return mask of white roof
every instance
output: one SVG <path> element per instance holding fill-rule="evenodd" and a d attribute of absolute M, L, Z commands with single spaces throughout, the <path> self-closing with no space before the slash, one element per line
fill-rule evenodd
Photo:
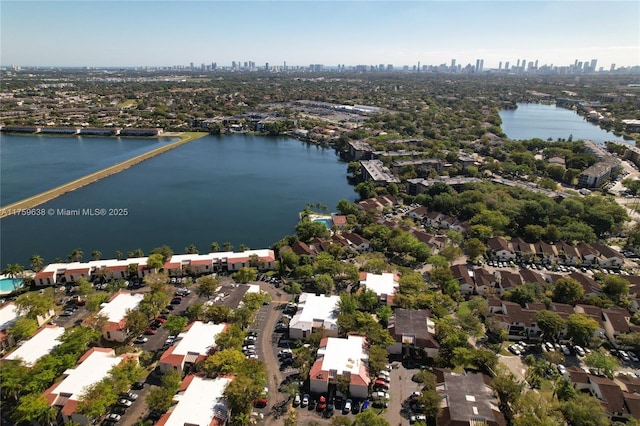
<path fill-rule="evenodd" d="M 3 358 L 7 360 L 22 359 L 27 366 L 31 366 L 41 357 L 51 352 L 51 350 L 60 344 L 58 338 L 63 334 L 65 330 L 63 327 L 53 326 L 46 326 L 38 331 L 37 333 L 11 353 Z"/>
<path fill-rule="evenodd" d="M 210 323 L 205 323 L 201 321 L 195 321 L 188 330 L 182 333 L 178 337 L 178 342 L 173 349 L 172 354 L 179 355 L 186 355 L 189 353 L 195 353 L 203 355 L 206 355 L 211 347 L 215 346 L 215 339 L 216 335 L 222 332 L 227 324 L 223 323 L 219 324 Z"/>
<path fill-rule="evenodd" d="M 119 364 L 123 359 L 114 355 L 116 353 L 112 350 L 108 352 L 97 350 L 92 353 L 80 364 L 73 369 L 69 369 L 65 371 L 66 378 L 58 384 L 52 393 L 59 395 L 63 393 L 72 395 L 68 398 L 77 401 L 85 388 L 103 379 L 113 367 Z"/>
<path fill-rule="evenodd" d="M 10 327 L 13 322 L 19 317 L 17 307 L 14 302 L 10 302 L 0 308 L 0 330 L 4 330 L 9 327 Z"/>
<path fill-rule="evenodd" d="M 365 338 L 361 336 L 356 336 L 350 335 L 347 339 L 341 338 L 328 338 L 326 347 L 318 349 L 318 355 L 324 355 L 322 363 L 322 370 L 327 371 L 335 370 L 338 374 L 342 374 L 345 370 L 355 375 L 360 374 L 360 368 L 364 361 L 369 358 L 363 347 L 365 344 Z"/>
<path fill-rule="evenodd" d="M 120 322 L 125 318 L 127 310 L 135 310 L 139 304 L 143 299 L 143 294 L 134 294 L 123 292 L 121 292 L 112 300 L 108 303 L 100 310 L 99 315 L 103 315 L 107 317 L 109 322 Z"/>
<path fill-rule="evenodd" d="M 339 309 L 338 304 L 340 300 L 340 296 L 326 296 L 322 295 L 318 296 L 311 293 L 304 293 L 299 296 L 298 310 L 290 322 L 289 327 L 304 330 L 311 330 L 313 327 L 314 320 L 324 321 L 323 328 L 328 329 L 337 329 L 337 320 Z"/>
<path fill-rule="evenodd" d="M 195 376 L 189 384 L 183 395 L 176 395 L 175 399 L 179 401 L 164 424 L 166 426 L 183 426 L 187 424 L 206 426 L 210 425 L 217 410 L 221 411 L 226 417 L 226 407 L 223 397 L 223 392 L 231 379 L 227 378 L 206 379 Z"/>
<path fill-rule="evenodd" d="M 249 250 L 242 252 L 216 252 L 205 254 L 185 254 L 173 255 L 169 258 L 169 262 L 174 263 L 180 262 L 185 263 L 201 260 L 212 260 L 223 259 L 232 260 L 236 258 L 245 258 L 255 254 L 259 257 L 268 257 L 273 256 L 273 250 L 267 249 L 259 249 L 257 250 Z"/>
<path fill-rule="evenodd" d="M 373 291 L 379 296 L 387 295 L 391 295 L 395 294 L 396 288 L 398 287 L 398 283 L 395 280 L 395 274 L 391 273 L 384 273 L 380 275 L 377 274 L 367 273 L 365 280 L 360 282 L 365 286 Z"/>

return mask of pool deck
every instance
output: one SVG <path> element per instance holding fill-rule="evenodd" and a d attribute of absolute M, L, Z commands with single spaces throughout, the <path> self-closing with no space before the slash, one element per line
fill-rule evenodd
<path fill-rule="evenodd" d="M 15 290 L 4 290 L 0 288 L 0 296 L 6 295 L 11 293 Z M 12 278 L 4 274 L 0 274 L 0 280 L 5 280 L 3 279 L 11 280 Z M 21 277 L 17 277 L 16 279 L 25 280 Z M 19 288 L 23 286 L 23 283 L 21 283 Z"/>

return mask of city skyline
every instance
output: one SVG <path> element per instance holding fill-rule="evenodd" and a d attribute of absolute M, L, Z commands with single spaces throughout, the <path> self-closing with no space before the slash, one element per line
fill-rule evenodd
<path fill-rule="evenodd" d="M 277 1 L 237 2 L 196 1 L 192 2 L 3 1 L 0 22 L 0 64 L 4 66 L 136 67 L 141 66 L 159 67 L 216 64 L 223 66 L 251 61 L 261 68 L 267 63 L 274 65 L 307 66 L 316 62 L 328 66 L 393 64 L 396 68 L 402 66 L 451 64 L 453 58 L 459 66 L 484 64 L 481 69 L 496 69 L 507 62 L 513 67 L 521 59 L 545 65 L 564 66 L 597 59 L 597 69 L 609 70 L 612 63 L 618 68 L 640 65 L 640 3 L 628 1 L 601 2 L 553 1 L 510 2 L 466 1 L 421 1 L 281 2 Z"/>

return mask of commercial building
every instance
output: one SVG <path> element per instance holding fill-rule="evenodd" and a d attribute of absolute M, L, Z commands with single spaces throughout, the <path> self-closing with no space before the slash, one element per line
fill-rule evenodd
<path fill-rule="evenodd" d="M 338 333 L 338 328 L 337 321 L 339 310 L 339 296 L 331 296 L 317 295 L 309 293 L 304 293 L 299 296 L 298 309 L 289 324 L 289 336 L 293 339 L 303 339 L 315 332 L 321 332 L 323 336 L 332 337 L 336 337 Z"/>
<path fill-rule="evenodd" d="M 216 426 L 227 425 L 228 409 L 223 396 L 225 388 L 233 379 L 229 377 L 219 377 L 215 379 L 209 379 L 193 375 L 189 375 L 184 379 L 178 392 L 174 398 L 177 403 L 165 414 L 159 420 L 155 425 L 160 426 L 183 426 L 187 425 Z"/>
<path fill-rule="evenodd" d="M 130 354 L 124 354 L 116 357 L 114 350 L 109 348 L 103 348 L 93 347 L 80 358 L 76 367 L 65 371 L 65 378 L 61 381 L 56 383 L 46 390 L 43 394 L 50 406 L 60 407 L 62 419 L 65 423 L 71 421 L 84 426 L 92 423 L 83 415 L 76 412 L 83 391 L 88 387 L 100 381 L 106 377 L 111 369 L 128 359 L 132 359 Z"/>
<path fill-rule="evenodd" d="M 346 338 L 325 338 L 321 340 L 317 354 L 317 358 L 310 371 L 310 390 L 314 393 L 328 393 L 329 384 L 337 384 L 338 377 L 345 376 L 349 378 L 349 394 L 355 398 L 366 398 L 368 394 L 368 388 L 370 381 L 367 362 L 368 358 L 368 345 L 366 337 L 351 335 Z"/>
<path fill-rule="evenodd" d="M 163 373 L 172 370 L 183 372 L 199 361 L 204 360 L 216 347 L 216 336 L 225 330 L 227 324 L 223 323 L 219 324 L 210 323 L 205 323 L 201 321 L 195 321 L 182 333 L 177 336 L 176 343 L 164 352 L 160 358 L 160 369 Z"/>
<path fill-rule="evenodd" d="M 109 341 L 123 342 L 127 339 L 129 332 L 126 322 L 126 316 L 129 310 L 135 310 L 143 299 L 143 294 L 133 294 L 128 292 L 120 291 L 112 295 L 109 300 L 96 315 L 106 317 L 106 322 L 103 328 L 103 338 Z"/>
<path fill-rule="evenodd" d="M 60 343 L 58 339 L 61 337 L 65 330 L 64 328 L 52 325 L 46 325 L 40 329 L 28 340 L 13 351 L 2 358 L 4 360 L 14 360 L 21 359 L 25 365 L 30 367 L 34 365 L 36 361 L 45 355 L 50 353 Z"/>

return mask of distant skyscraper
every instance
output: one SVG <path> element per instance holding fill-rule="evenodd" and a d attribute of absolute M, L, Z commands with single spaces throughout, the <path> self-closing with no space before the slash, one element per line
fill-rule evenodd
<path fill-rule="evenodd" d="M 534 64 L 535 69 L 538 69 L 538 59 L 535 60 L 535 66 Z"/>
<path fill-rule="evenodd" d="M 594 72 L 595 72 L 597 65 L 597 59 L 592 59 L 590 65 L 591 71 Z"/>
<path fill-rule="evenodd" d="M 521 64 L 522 69 L 525 70 L 526 68 L 526 63 L 527 65 L 526 59 L 522 59 Z"/>
<path fill-rule="evenodd" d="M 265 64 L 265 70 L 268 71 L 269 69 L 269 64 L 267 61 Z"/>
<path fill-rule="evenodd" d="M 194 63 L 192 62 L 190 62 L 190 69 L 192 69 L 193 71 L 194 67 Z"/>
<path fill-rule="evenodd" d="M 610 72 L 616 71 L 615 70 L 615 65 L 617 64 L 613 63 L 612 63 L 610 68 Z"/>
<path fill-rule="evenodd" d="M 499 66 L 498 70 L 501 70 L 502 68 L 502 61 L 499 62 Z"/>
<path fill-rule="evenodd" d="M 518 58 L 516 67 L 519 68 L 520 68 L 520 58 L 519 60 Z"/>
<path fill-rule="evenodd" d="M 476 72 L 480 72 L 482 70 L 481 67 L 481 61 L 482 60 L 478 59 L 476 61 L 476 66 L 475 68 Z"/>
<path fill-rule="evenodd" d="M 510 62 L 508 61 L 506 62 L 505 63 L 505 70 L 507 70 L 508 72 L 509 68 Z"/>
<path fill-rule="evenodd" d="M 456 59 L 451 59 L 451 68 L 455 68 L 456 66 Z"/>

